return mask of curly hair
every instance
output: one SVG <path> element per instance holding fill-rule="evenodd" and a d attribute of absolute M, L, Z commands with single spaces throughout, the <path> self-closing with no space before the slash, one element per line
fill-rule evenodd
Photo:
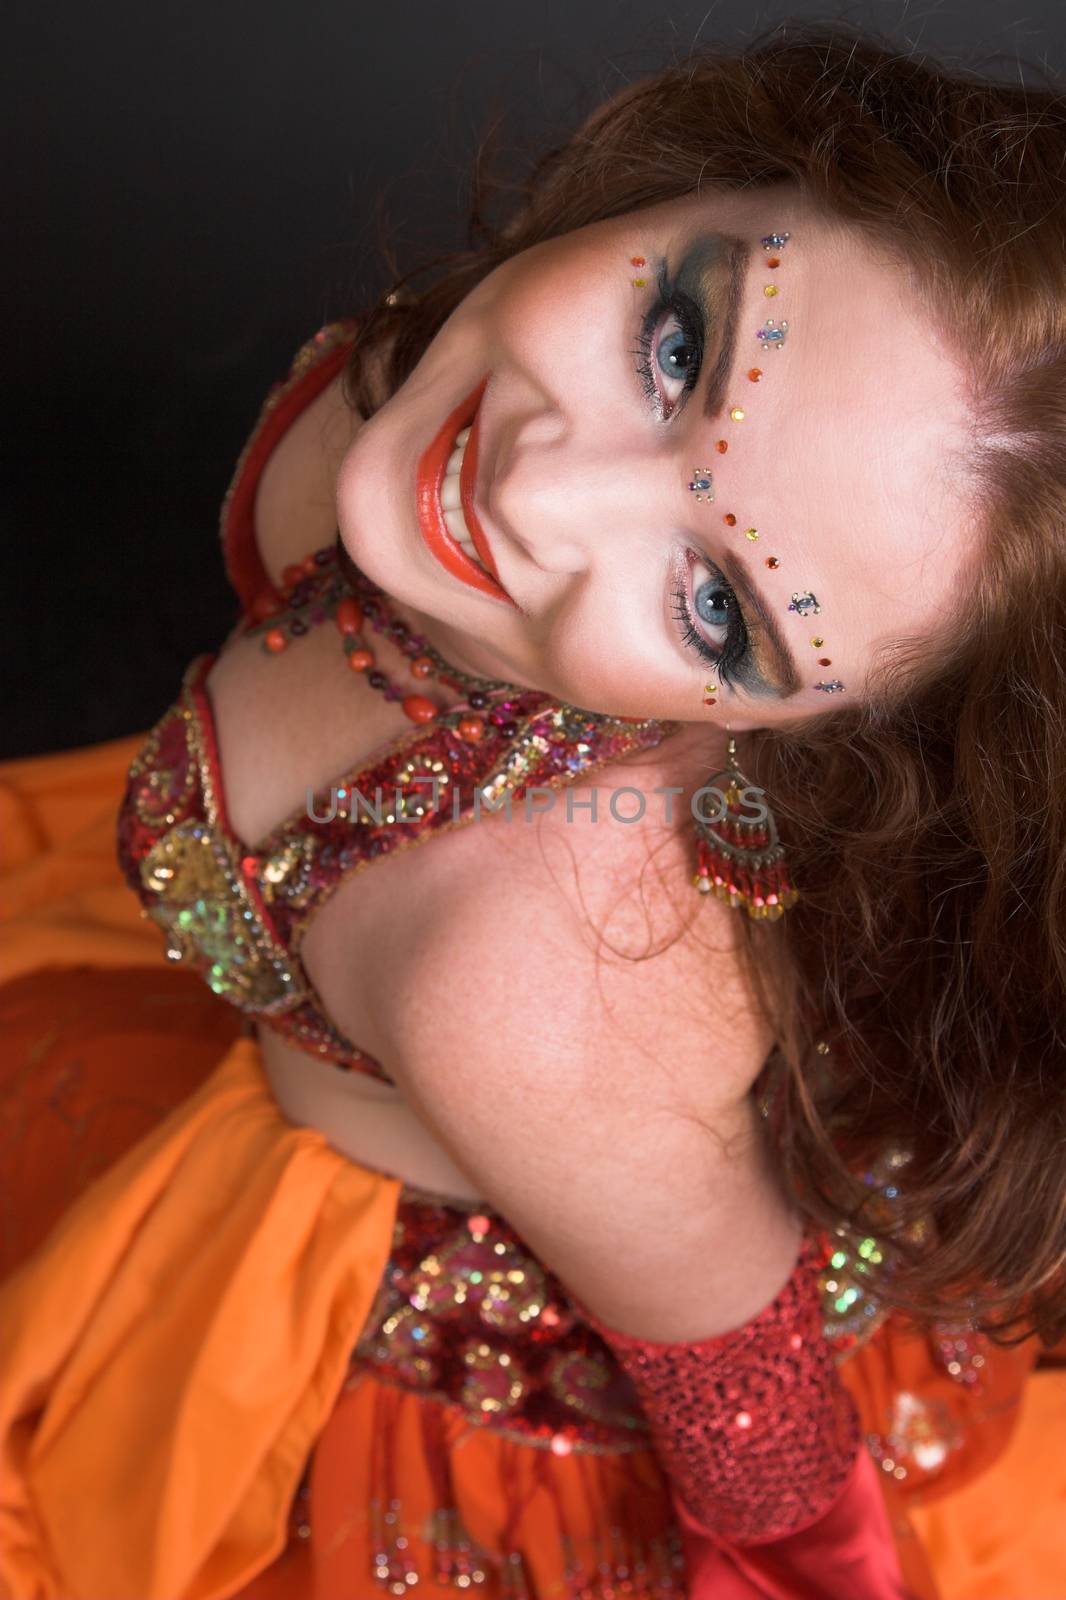
<path fill-rule="evenodd" d="M 399 387 L 453 309 L 498 264 L 544 239 L 693 192 L 798 182 L 813 202 L 897 262 L 966 379 L 973 434 L 964 477 L 980 543 L 974 572 L 947 638 L 901 641 L 872 697 L 752 737 L 754 768 L 786 836 L 801 901 L 782 922 L 748 929 L 748 965 L 778 1041 L 765 1070 L 767 1125 L 793 1202 L 814 1224 L 873 1232 L 888 1244 L 880 1272 L 868 1265 L 873 1293 L 921 1322 L 960 1314 L 1002 1344 L 1036 1333 L 1052 1344 L 1066 1332 L 1066 267 L 1066 90 L 1045 72 L 1040 86 L 994 83 L 848 25 L 785 21 L 736 51 L 710 48 L 622 90 L 535 164 L 525 182 L 502 187 L 486 176 L 483 146 L 476 163 L 467 248 L 408 273 L 363 318 L 346 375 L 347 400 L 368 417 Z M 878 1211 L 861 1170 L 890 1141 L 909 1153 L 891 1223 Z M 486 221 L 487 201 L 502 198 L 503 221 Z"/>

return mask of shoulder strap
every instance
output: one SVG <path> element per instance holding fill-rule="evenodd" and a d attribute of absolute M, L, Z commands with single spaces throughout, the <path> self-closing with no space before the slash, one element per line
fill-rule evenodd
<path fill-rule="evenodd" d="M 226 573 L 240 603 L 242 614 L 249 615 L 254 597 L 263 592 L 274 594 L 273 586 L 262 563 L 256 541 L 253 514 L 256 489 L 267 459 L 296 416 L 314 400 L 346 363 L 359 323 L 358 317 L 328 323 L 302 345 L 293 359 L 287 377 L 270 388 L 252 431 L 242 451 L 222 504 L 220 532 Z"/>

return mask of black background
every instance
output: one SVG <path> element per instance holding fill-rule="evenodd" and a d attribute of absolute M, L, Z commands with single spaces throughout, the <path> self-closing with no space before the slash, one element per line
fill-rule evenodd
<path fill-rule="evenodd" d="M 918 7 L 906 0 L 871 0 L 852 6 L 624 3 L 509 0 L 259 3 L 40 4 L 22 3 L 8 32 L 9 240 L 2 257 L 9 330 L 5 353 L 13 419 L 6 485 L 2 757 L 33 754 L 121 736 L 148 727 L 175 695 L 183 667 L 196 652 L 216 648 L 236 617 L 218 546 L 219 503 L 266 389 L 284 373 L 297 346 L 327 319 L 358 311 L 389 279 L 377 245 L 376 209 L 384 196 L 402 268 L 464 244 L 470 161 L 488 123 L 503 115 L 508 160 L 521 171 L 531 150 L 559 141 L 600 99 L 704 42 L 737 45 L 783 17 L 847 18 L 949 60 L 982 63 L 989 77 L 1018 78 L 1017 56 L 1066 70 L 1066 16 L 1060 0 L 1034 0 L 1007 21 L 995 0 L 961 0 Z"/>

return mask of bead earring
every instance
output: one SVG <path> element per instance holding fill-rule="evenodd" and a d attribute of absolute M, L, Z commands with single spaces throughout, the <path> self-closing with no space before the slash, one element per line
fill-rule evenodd
<path fill-rule="evenodd" d="M 754 920 L 777 920 L 799 897 L 790 880 L 784 848 L 780 841 L 777 826 L 762 790 L 752 785 L 738 767 L 735 740 L 728 740 L 728 766 L 712 775 L 694 798 L 698 866 L 692 885 L 702 893 L 714 893 L 733 908 L 743 907 Z M 717 805 L 713 816 L 706 815 L 702 798 Z M 716 784 L 721 777 L 726 779 L 724 791 Z"/>

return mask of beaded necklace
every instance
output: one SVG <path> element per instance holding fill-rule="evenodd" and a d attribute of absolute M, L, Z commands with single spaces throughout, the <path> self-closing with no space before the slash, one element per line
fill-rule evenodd
<path fill-rule="evenodd" d="M 287 649 L 291 641 L 333 617 L 339 631 L 348 666 L 387 700 L 400 702 L 405 715 L 416 724 L 434 723 L 452 729 L 465 743 L 479 743 L 486 730 L 484 712 L 496 697 L 522 693 L 515 685 L 466 673 L 450 664 L 431 643 L 394 614 L 383 591 L 359 569 L 343 549 L 338 532 L 337 544 L 313 551 L 300 562 L 286 567 L 282 575 L 280 601 L 257 602 L 246 635 L 261 637 L 264 653 L 277 654 Z M 416 680 L 437 679 L 465 696 L 461 705 L 444 711 L 424 694 L 405 692 L 381 669 L 362 631 L 365 624 L 394 642 L 408 660 L 409 671 Z M 505 720 L 497 730 L 506 738 L 517 733 L 517 723 Z"/>

